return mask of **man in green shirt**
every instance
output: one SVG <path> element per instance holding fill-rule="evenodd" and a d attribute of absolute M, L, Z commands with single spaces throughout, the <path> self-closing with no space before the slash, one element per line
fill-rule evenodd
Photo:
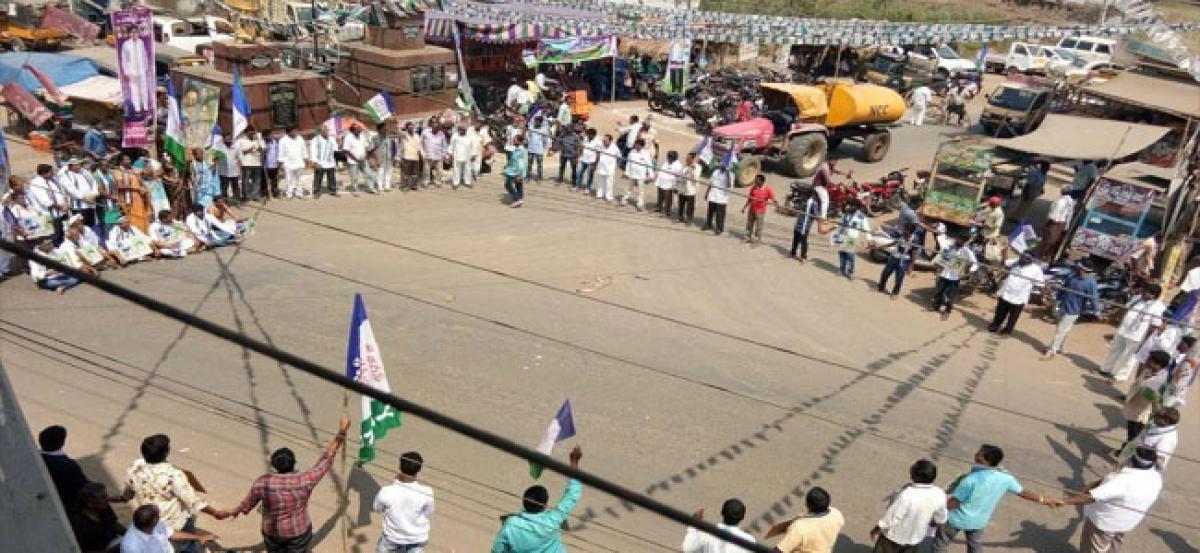
<path fill-rule="evenodd" d="M 525 491 L 523 497 L 523 512 L 506 516 L 491 550 L 492 553 L 565 553 L 562 543 L 562 526 L 578 502 L 582 492 L 582 486 L 576 479 L 570 479 L 562 496 L 553 509 L 547 509 L 549 497 L 546 488 L 540 485 L 532 486 Z M 576 446 L 571 452 L 569 457 L 571 467 L 577 468 L 582 455 L 581 447 Z"/>

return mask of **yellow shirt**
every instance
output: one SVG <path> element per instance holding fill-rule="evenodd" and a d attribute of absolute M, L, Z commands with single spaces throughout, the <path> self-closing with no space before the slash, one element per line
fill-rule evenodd
<path fill-rule="evenodd" d="M 797 519 L 790 525 L 784 538 L 778 543 L 777 548 L 784 553 L 831 553 L 841 529 L 844 525 L 843 515 L 835 508 L 830 508 L 828 513 L 822 516 L 807 516 Z"/>

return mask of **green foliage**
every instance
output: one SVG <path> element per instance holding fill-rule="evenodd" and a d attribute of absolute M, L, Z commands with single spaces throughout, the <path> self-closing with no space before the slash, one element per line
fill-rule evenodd
<path fill-rule="evenodd" d="M 960 22 L 998 22 L 1004 20 L 1004 13 L 988 6 L 967 2 L 960 5 L 903 0 L 700 0 L 701 10 L 799 17 L 885 20 L 903 22 L 933 22 L 937 23 Z"/>

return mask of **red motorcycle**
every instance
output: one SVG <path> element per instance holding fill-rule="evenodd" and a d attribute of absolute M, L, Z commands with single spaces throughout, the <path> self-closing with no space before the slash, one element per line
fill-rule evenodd
<path fill-rule="evenodd" d="M 870 192 L 865 187 L 852 177 L 852 171 L 848 171 L 845 175 L 846 179 L 839 183 L 832 183 L 827 186 L 830 204 L 829 217 L 835 217 L 860 207 L 870 214 Z"/>
<path fill-rule="evenodd" d="M 907 167 L 898 170 L 892 171 L 875 183 L 868 183 L 864 185 L 865 190 L 869 193 L 868 204 L 871 212 L 884 212 L 894 210 L 899 210 L 902 204 L 908 200 L 908 194 L 905 185 Z"/>

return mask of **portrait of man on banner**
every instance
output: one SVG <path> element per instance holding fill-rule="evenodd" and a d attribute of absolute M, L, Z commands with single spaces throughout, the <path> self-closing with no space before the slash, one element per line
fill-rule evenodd
<path fill-rule="evenodd" d="M 118 70 L 124 101 L 124 111 L 125 131 L 123 141 L 124 147 L 144 147 L 150 143 L 149 130 L 153 128 L 156 115 L 156 77 L 155 72 L 151 12 L 143 9 L 116 12 L 112 13 L 112 27 L 116 38 L 115 47 L 117 51 Z"/>

